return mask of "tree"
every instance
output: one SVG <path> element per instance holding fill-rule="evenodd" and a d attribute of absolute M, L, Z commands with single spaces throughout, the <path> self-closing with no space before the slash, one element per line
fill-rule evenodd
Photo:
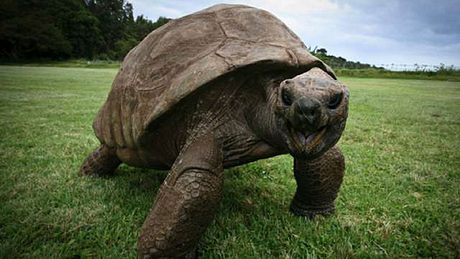
<path fill-rule="evenodd" d="M 316 50 L 316 53 L 322 55 L 327 55 L 327 50 L 324 48 L 320 48 Z"/>
<path fill-rule="evenodd" d="M 50 4 L 46 1 L 8 0 L 4 0 L 1 6 L 0 15 L 0 53 L 2 57 L 13 58 L 36 58 L 47 57 L 56 58 L 67 57 L 71 55 L 72 47 L 70 43 L 55 22 L 55 19 L 52 13 L 48 12 Z"/>
<path fill-rule="evenodd" d="M 98 26 L 98 21 L 89 11 L 81 0 L 50 0 L 46 1 L 32 0 L 5 0 L 0 9 L 0 41 L 1 45 L 0 56 L 8 58 L 52 58 L 85 57 L 90 58 L 95 54 L 97 46 L 101 44 L 101 36 Z"/>
<path fill-rule="evenodd" d="M 56 19 L 56 23 L 72 46 L 72 57 L 78 57 L 93 58 L 97 53 L 98 49 L 102 44 L 103 38 L 99 26 L 99 20 L 91 14 L 91 13 L 81 0 L 57 0 L 50 8 Z"/>
<path fill-rule="evenodd" d="M 134 19 L 132 4 L 124 0 L 3 0 L 0 6 L 0 58 L 11 59 L 48 58 L 54 59 L 75 58 L 101 58 L 122 59 L 128 52 L 132 48 L 149 33 L 169 21 L 170 19 L 161 16 L 155 23 L 141 16 Z"/>
<path fill-rule="evenodd" d="M 171 19 L 164 17 L 160 16 L 155 23 L 145 18 L 141 15 L 136 18 L 135 23 L 135 24 L 132 29 L 136 39 L 140 41 L 141 40 L 151 32 L 165 24 L 169 22 Z"/>
<path fill-rule="evenodd" d="M 132 9 L 132 5 L 127 3 L 123 0 L 87 0 L 89 10 L 99 21 L 99 26 L 103 39 L 103 43 L 100 47 L 99 52 L 108 53 L 110 58 L 119 58 L 115 51 L 116 43 L 129 37 L 126 32 L 129 24 L 133 22 Z"/>

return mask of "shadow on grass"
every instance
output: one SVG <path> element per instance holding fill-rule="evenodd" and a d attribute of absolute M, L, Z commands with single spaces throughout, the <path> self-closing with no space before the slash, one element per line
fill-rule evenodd
<path fill-rule="evenodd" d="M 60 239 L 60 242 L 68 243 L 75 237 L 77 246 L 71 248 L 72 255 L 88 256 L 97 255 L 94 245 L 102 246 L 103 250 L 115 256 L 126 255 L 130 257 L 135 257 L 137 240 L 141 227 L 151 208 L 160 187 L 169 172 L 149 169 L 143 169 L 122 165 L 113 176 L 100 178 L 90 178 L 70 177 L 75 181 L 80 182 L 84 191 L 83 196 L 73 202 L 78 203 L 82 200 L 87 201 L 79 208 L 83 210 L 91 210 L 96 209 L 97 218 L 80 220 L 75 224 L 84 224 L 88 227 L 81 233 L 74 233 L 71 238 Z M 221 239 L 230 235 L 237 236 L 252 229 L 267 228 L 274 229 L 287 219 L 282 214 L 289 215 L 288 205 L 290 194 L 285 193 L 291 191 L 281 179 L 268 177 L 270 173 L 278 173 L 276 169 L 267 171 L 269 167 L 260 162 L 256 162 L 224 171 L 224 180 L 223 197 L 215 219 L 200 242 L 199 251 L 204 254 L 213 254 L 221 243 Z M 89 253 L 83 253 L 81 248 L 87 249 Z M 81 192 L 81 188 L 76 192 Z"/>
<path fill-rule="evenodd" d="M 270 185 L 256 184 L 248 178 L 247 166 L 243 165 L 235 168 L 224 170 L 224 182 L 223 195 L 218 214 L 231 218 L 232 215 L 241 216 L 246 219 L 244 223 L 250 225 L 251 220 L 249 215 L 253 214 L 257 211 L 264 213 L 266 208 L 276 208 L 285 209 L 287 214 L 288 210 L 285 202 L 281 198 L 273 195 L 273 190 L 270 189 Z M 123 207 L 132 207 L 132 200 L 141 200 L 146 202 L 145 198 L 147 197 L 153 206 L 153 201 L 162 183 L 170 171 L 162 171 L 150 169 L 143 169 L 125 166 L 119 168 L 114 176 L 103 178 L 103 180 L 110 181 L 115 185 L 115 189 L 110 191 L 116 192 L 116 196 L 121 197 L 127 193 L 136 195 L 139 197 L 131 197 L 124 199 L 119 199 L 116 205 Z M 148 210 L 144 211 L 147 215 Z"/>

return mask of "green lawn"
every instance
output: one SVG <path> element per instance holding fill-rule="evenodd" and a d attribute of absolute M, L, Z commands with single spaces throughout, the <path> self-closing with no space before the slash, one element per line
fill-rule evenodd
<path fill-rule="evenodd" d="M 253 163 L 226 171 L 224 199 L 217 217 L 200 244 L 200 250 L 204 258 L 228 257 L 235 258 L 378 257 L 460 257 L 460 82 L 383 79 L 341 78 L 351 89 L 350 115 L 346 131 L 340 143 L 347 160 L 347 169 L 344 183 L 338 199 L 336 215 L 311 221 L 293 216 L 287 210 L 295 189 L 291 157 L 282 156 Z M 122 258 L 135 257 L 137 236 L 157 190 L 165 176 L 164 172 L 122 166 L 114 177 L 101 179 L 77 177 L 77 172 L 82 161 L 88 153 L 99 145 L 91 129 L 92 121 L 108 92 L 117 69 L 106 69 L 0 66 L 0 258 L 91 257 Z"/>

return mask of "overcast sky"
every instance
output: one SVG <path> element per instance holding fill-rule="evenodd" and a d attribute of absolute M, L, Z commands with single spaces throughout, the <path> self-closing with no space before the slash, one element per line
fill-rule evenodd
<path fill-rule="evenodd" d="M 268 11 L 274 14 L 290 27 L 304 42 L 308 46 L 326 48 L 329 54 L 340 56 L 350 60 L 373 64 L 418 64 L 437 65 L 442 64 L 460 66 L 460 0 L 381 0 L 377 1 L 365 0 L 261 0 L 235 1 L 229 0 L 224 3 L 238 3 L 257 7 Z M 143 15 L 154 21 L 160 16 L 171 18 L 178 18 L 221 2 L 206 0 L 193 1 L 165 0 L 127 0 L 133 4 L 135 15 Z"/>

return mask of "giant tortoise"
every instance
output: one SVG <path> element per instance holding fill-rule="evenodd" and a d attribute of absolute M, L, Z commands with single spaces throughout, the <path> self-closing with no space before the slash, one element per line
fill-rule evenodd
<path fill-rule="evenodd" d="M 223 180 L 223 169 L 274 156 L 289 153 L 294 157 L 293 169 L 297 187 L 290 209 L 294 214 L 311 218 L 319 214 L 329 214 L 334 211 L 334 205 L 344 172 L 344 157 L 335 145 L 343 132 L 347 118 L 349 93 L 346 86 L 339 82 L 331 69 L 320 60 L 311 55 L 300 39 L 282 22 L 267 11 L 241 5 L 217 5 L 169 22 L 151 33 L 125 57 L 107 99 L 97 115 L 93 125 L 95 133 L 101 144 L 83 163 L 79 174 L 93 176 L 111 175 L 121 163 L 138 167 L 170 170 L 159 190 L 151 210 L 142 227 L 138 243 L 138 256 L 144 258 L 192 256 L 200 238 L 216 214 L 222 194 Z"/>

